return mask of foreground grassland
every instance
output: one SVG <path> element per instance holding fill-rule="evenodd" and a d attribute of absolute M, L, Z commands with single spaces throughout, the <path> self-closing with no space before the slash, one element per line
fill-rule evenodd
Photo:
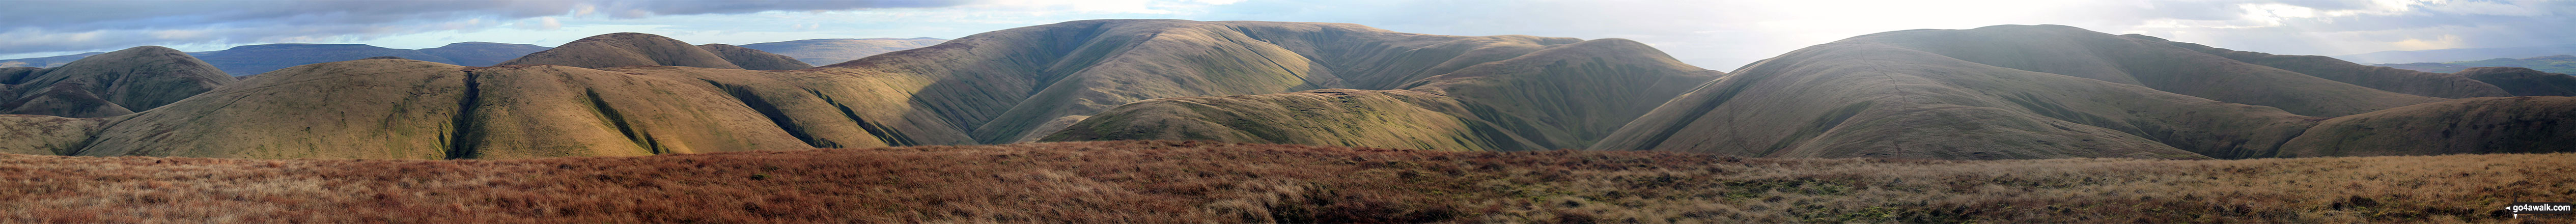
<path fill-rule="evenodd" d="M 583 223 L 770 222 L 873 223 L 976 222 L 1180 223 L 1185 222 L 1910 222 L 2172 223 L 2181 222 L 2565 222 L 2569 219 L 2509 219 L 2499 209 L 2512 201 L 2576 201 L 2576 154 L 2523 154 L 2227 160 L 2069 159 L 1978 161 L 1737 158 L 1686 153 L 1566 151 L 1496 153 L 1413 151 L 1361 148 L 1164 141 L 1112 141 L 973 146 L 941 146 L 614 157 L 495 160 L 288 160 L 0 155 L 0 222 L 100 223 L 303 222 L 348 223 L 397 222 L 474 223 L 499 222 Z"/>

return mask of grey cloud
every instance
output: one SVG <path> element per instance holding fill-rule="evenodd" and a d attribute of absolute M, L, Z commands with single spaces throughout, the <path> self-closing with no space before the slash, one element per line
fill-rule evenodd
<path fill-rule="evenodd" d="M 942 7 L 970 3 L 965 0 L 862 0 L 840 1 L 812 0 L 699 1 L 671 0 L 643 1 L 581 0 L 484 0 L 406 1 L 268 0 L 149 1 L 97 0 L 71 1 L 39 1 L 9 1 L 10 7 L 0 7 L 0 40 L 0 54 L 111 49 L 135 46 L 207 43 L 254 43 L 323 39 L 339 37 L 371 37 L 402 33 L 490 28 L 504 21 L 563 15 L 585 11 L 618 18 L 635 18 L 670 15 L 723 14 L 774 11 L 817 11 L 885 8 Z"/>

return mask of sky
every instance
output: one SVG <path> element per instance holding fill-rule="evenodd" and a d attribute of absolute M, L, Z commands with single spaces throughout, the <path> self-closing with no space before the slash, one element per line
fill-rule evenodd
<path fill-rule="evenodd" d="M 1722 71 L 1804 47 L 1870 33 L 1914 29 L 1964 29 L 2003 24 L 2060 24 L 2113 34 L 2142 34 L 2224 48 L 2281 54 L 2337 55 L 2396 50 L 2511 47 L 2576 44 L 2576 1 L 2530 0 L 1985 0 L 1902 1 L 1862 0 L 1701 0 L 1679 1 L 1605 0 L 890 0 L 862 1 L 768 0 L 715 1 L 499 0 L 398 1 L 230 0 L 204 1 L 150 0 L 0 0 L 0 47 L 0 59 L 65 55 L 157 44 L 186 51 L 213 51 L 240 45 L 279 43 L 355 43 L 402 49 L 428 48 L 468 41 L 555 45 L 593 35 L 620 32 L 654 33 L 693 43 L 744 44 L 822 38 L 928 37 L 950 39 L 1001 29 L 1092 19 L 1132 19 L 1243 20 L 1352 23 L 1401 32 L 1450 35 L 1528 35 L 1592 39 L 1622 38 L 1645 42 L 1691 65 Z"/>

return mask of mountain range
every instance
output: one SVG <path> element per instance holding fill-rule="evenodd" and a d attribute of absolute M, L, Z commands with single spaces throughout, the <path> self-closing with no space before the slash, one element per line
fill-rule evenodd
<path fill-rule="evenodd" d="M 362 44 L 271 44 L 239 46 L 224 50 L 186 53 L 233 76 L 250 76 L 292 66 L 387 56 L 465 66 L 491 66 L 550 48 L 536 45 L 481 42 L 460 42 L 439 47 L 413 50 L 386 48 Z M 856 39 L 817 39 L 751 44 L 739 47 L 778 52 L 803 64 L 831 64 L 876 54 L 931 45 L 945 40 L 927 37 L 902 39 L 882 38 Z M 105 51 L 79 54 L 47 57 L 0 60 L 0 67 L 24 67 L 47 68 L 60 66 Z M 781 62 L 773 62 L 774 66 L 762 67 L 766 70 L 782 70 L 803 69 Z"/>
<path fill-rule="evenodd" d="M 0 151 L 54 155 L 285 158 L 461 159 L 602 156 L 824 148 L 1114 140 L 1204 140 L 1440 150 L 1524 150 L 1565 149 L 1686 151 L 1755 157 L 2006 159 L 2101 157 L 2192 159 L 2576 151 L 2563 137 L 2576 133 L 2575 98 L 2550 96 L 2566 86 L 2498 82 L 2527 79 L 2529 72 L 2498 70 L 2444 74 L 2363 65 L 2327 57 L 2238 51 L 2133 34 L 2116 35 L 2058 25 L 2006 25 L 1963 30 L 1903 30 L 1859 36 L 1797 50 L 1724 73 L 1681 63 L 1651 46 L 1630 40 L 1522 36 L 1457 36 L 1402 33 L 1352 24 L 1242 21 L 1084 20 L 1002 30 L 816 67 L 805 59 L 745 46 L 691 43 L 643 33 L 605 33 L 480 68 L 398 56 L 292 66 L 240 80 L 206 78 L 215 66 L 167 48 L 142 47 L 84 58 L 56 68 L 0 69 L 16 107 L 70 116 L 0 115 Z"/>
<path fill-rule="evenodd" d="M 2397 63 L 2436 62 L 2469 61 L 2502 58 L 2509 58 L 2530 57 L 2536 55 L 2556 55 L 2576 53 L 2576 44 L 2556 45 L 2492 48 L 2467 48 L 2403 51 L 2384 51 L 2371 53 L 2333 56 L 2334 58 L 2361 63 L 2386 64 Z"/>
<path fill-rule="evenodd" d="M 2377 64 L 2373 65 L 2428 72 L 2447 73 L 2455 73 L 2469 68 L 2480 67 L 2517 67 L 2533 69 L 2544 72 L 2564 74 L 2576 73 L 2576 55 L 2563 55 L 2558 55 L 2515 59 L 2511 58 L 2499 58 L 2471 61 L 2460 61 L 2440 63 L 2432 62 L 2426 62 L 2395 64 Z"/>
<path fill-rule="evenodd" d="M 876 38 L 854 39 L 850 38 L 834 39 L 815 39 L 749 44 L 741 45 L 741 47 L 794 57 L 803 62 L 814 65 L 826 65 L 839 63 L 883 53 L 931 46 L 948 40 L 925 37 L 896 39 L 892 38 Z"/>

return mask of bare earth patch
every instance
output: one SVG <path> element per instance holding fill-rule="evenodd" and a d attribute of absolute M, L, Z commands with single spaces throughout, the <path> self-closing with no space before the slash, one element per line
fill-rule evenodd
<path fill-rule="evenodd" d="M 1069 222 L 1086 223 L 1283 222 L 1610 222 L 1633 223 L 1789 222 L 2017 222 L 2062 223 L 2141 222 L 2565 222 L 2571 219 L 2511 219 L 2500 209 L 2513 201 L 2576 201 L 2575 153 L 2225 160 L 2069 159 L 1970 161 L 1847 159 L 1762 159 L 1661 152 L 1548 151 L 1538 152 L 1447 152 L 1338 147 L 1167 141 L 1111 141 L 972 146 L 943 146 L 744 152 L 652 156 L 487 160 L 268 160 L 136 157 L 77 157 L 0 154 L 0 222 L 100 223 L 246 223 L 311 222 L 338 223 L 680 223 L 773 223 Z"/>

